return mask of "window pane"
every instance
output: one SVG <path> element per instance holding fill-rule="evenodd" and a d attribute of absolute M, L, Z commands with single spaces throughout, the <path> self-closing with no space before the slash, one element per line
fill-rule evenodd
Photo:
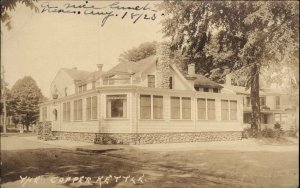
<path fill-rule="evenodd" d="M 185 119 L 191 119 L 191 98 L 189 98 L 183 97 L 182 100 L 182 118 Z"/>
<path fill-rule="evenodd" d="M 74 104 L 74 120 L 77 120 L 77 101 L 75 99 Z"/>
<path fill-rule="evenodd" d="M 82 99 L 78 100 L 78 115 L 77 113 L 78 117 L 78 120 L 82 120 Z"/>
<path fill-rule="evenodd" d="M 230 101 L 230 120 L 237 120 L 237 101 Z"/>
<path fill-rule="evenodd" d="M 215 100 L 213 99 L 207 99 L 207 106 L 208 110 L 207 111 L 208 115 L 208 119 L 211 120 L 215 120 Z"/>
<path fill-rule="evenodd" d="M 148 87 L 150 87 L 154 88 L 155 86 L 155 76 L 153 75 L 148 75 Z"/>
<path fill-rule="evenodd" d="M 63 121 L 66 121 L 67 117 L 67 112 L 66 103 L 63 103 Z"/>
<path fill-rule="evenodd" d="M 86 118 L 87 120 L 91 120 L 91 97 L 88 97 L 86 100 Z"/>
<path fill-rule="evenodd" d="M 229 118 L 229 111 L 228 100 L 221 100 L 221 119 L 224 120 L 228 120 Z"/>
<path fill-rule="evenodd" d="M 151 96 L 149 95 L 141 95 L 140 98 L 140 118 L 145 119 L 150 119 L 151 117 Z"/>
<path fill-rule="evenodd" d="M 171 119 L 180 119 L 180 98 L 178 97 L 171 97 Z"/>
<path fill-rule="evenodd" d="M 173 78 L 171 77 L 169 77 L 169 89 L 173 89 Z"/>
<path fill-rule="evenodd" d="M 110 95 L 108 96 L 107 97 L 107 117 L 119 118 L 126 117 L 126 111 L 127 107 L 126 100 L 127 102 L 126 95 Z"/>
<path fill-rule="evenodd" d="M 156 119 L 163 119 L 163 96 L 153 96 L 153 118 Z"/>
<path fill-rule="evenodd" d="M 199 99 L 201 98 L 197 99 L 197 103 L 198 115 L 198 119 L 206 119 L 206 103 L 205 99 Z"/>
<path fill-rule="evenodd" d="M 97 96 L 93 96 L 95 97 L 92 97 L 92 119 L 97 119 Z"/>
<path fill-rule="evenodd" d="M 67 116 L 66 120 L 69 121 L 71 120 L 70 116 L 71 118 L 71 113 L 70 102 L 67 102 L 67 106 L 66 104 L 67 108 L 67 112 L 66 110 Z"/>

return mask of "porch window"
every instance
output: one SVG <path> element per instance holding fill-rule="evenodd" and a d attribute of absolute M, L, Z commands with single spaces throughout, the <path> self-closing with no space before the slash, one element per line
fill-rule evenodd
<path fill-rule="evenodd" d="M 237 101 L 232 101 L 231 99 L 230 104 L 230 120 L 237 120 Z"/>
<path fill-rule="evenodd" d="M 63 121 L 68 122 L 70 121 L 70 102 L 65 102 L 67 103 L 63 103 Z"/>
<path fill-rule="evenodd" d="M 163 96 L 153 96 L 153 118 L 156 119 L 163 119 Z"/>
<path fill-rule="evenodd" d="M 171 97 L 171 119 L 180 119 L 180 97 Z"/>
<path fill-rule="evenodd" d="M 47 107 L 43 107 L 42 110 L 42 121 L 46 121 L 47 119 Z"/>
<path fill-rule="evenodd" d="M 221 119 L 224 120 L 229 120 L 229 105 L 228 100 L 221 100 Z"/>
<path fill-rule="evenodd" d="M 206 119 L 206 99 L 202 98 L 198 98 L 197 101 L 197 107 L 198 115 L 198 119 Z"/>
<path fill-rule="evenodd" d="M 250 97 L 247 97 L 246 100 L 246 106 L 249 107 L 250 107 L 251 103 Z"/>
<path fill-rule="evenodd" d="M 148 75 L 148 87 L 155 88 L 155 75 Z"/>
<path fill-rule="evenodd" d="M 204 92 L 209 92 L 209 88 L 203 88 Z"/>
<path fill-rule="evenodd" d="M 94 97 L 88 97 L 86 100 L 87 104 L 86 102 L 86 116 L 87 120 L 97 119 L 97 96 L 92 96 Z"/>
<path fill-rule="evenodd" d="M 182 100 L 182 119 L 191 119 L 191 98 L 187 97 L 183 97 Z"/>
<path fill-rule="evenodd" d="M 276 96 L 275 99 L 276 109 L 279 109 L 280 107 L 280 96 Z"/>
<path fill-rule="evenodd" d="M 110 118 L 123 118 L 127 117 L 127 96 L 125 95 L 107 95 L 107 102 L 106 100 L 107 108 L 107 117 Z"/>
<path fill-rule="evenodd" d="M 260 97 L 260 106 L 262 107 L 266 105 L 266 98 L 264 97 Z"/>
<path fill-rule="evenodd" d="M 74 103 L 74 120 L 82 120 L 82 99 L 78 99 L 80 100 L 75 100 Z"/>
<path fill-rule="evenodd" d="M 140 118 L 143 119 L 151 119 L 151 96 L 149 95 L 141 95 L 140 98 Z"/>
<path fill-rule="evenodd" d="M 207 99 L 207 106 L 208 120 L 215 120 L 215 99 Z"/>

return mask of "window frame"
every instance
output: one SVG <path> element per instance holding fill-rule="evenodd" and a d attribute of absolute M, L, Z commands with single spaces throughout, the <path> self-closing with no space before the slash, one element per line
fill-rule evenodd
<path fill-rule="evenodd" d="M 106 119 L 127 119 L 128 117 L 128 95 L 126 94 L 107 94 L 106 97 Z M 112 117 L 111 114 L 111 101 L 110 104 L 110 109 L 107 108 L 109 107 L 108 102 L 109 100 L 113 100 L 114 99 L 110 99 L 108 98 L 113 96 L 117 96 L 121 98 L 124 97 L 122 107 L 123 111 L 123 116 L 121 117 Z M 126 105 L 124 108 L 124 100 Z M 108 110 L 110 110 L 110 113 L 109 112 Z M 110 116 L 108 115 L 110 114 Z"/>
<path fill-rule="evenodd" d="M 139 97 L 139 119 L 142 120 L 164 120 L 165 116 L 164 115 L 164 96 L 162 95 L 145 94 L 140 94 Z M 148 118 L 142 117 L 141 112 L 142 112 L 141 108 L 142 106 L 141 105 L 141 97 L 149 97 L 150 101 L 150 106 L 143 106 L 143 107 L 147 107 L 150 108 L 150 117 Z M 162 98 L 161 113 L 161 118 L 159 118 L 155 117 L 156 112 L 155 114 L 154 109 L 155 111 L 154 103 L 154 99 L 155 97 L 160 98 Z"/>
<path fill-rule="evenodd" d="M 155 88 L 156 86 L 156 76 L 152 74 L 148 74 L 150 75 L 147 75 L 147 87 L 150 88 Z"/>

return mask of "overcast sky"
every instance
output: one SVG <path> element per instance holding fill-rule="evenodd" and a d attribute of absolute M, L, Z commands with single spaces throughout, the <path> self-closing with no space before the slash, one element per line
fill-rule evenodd
<path fill-rule="evenodd" d="M 161 21 L 161 13 L 149 10 L 142 12 L 152 16 L 155 12 L 156 16 L 155 21 L 142 19 L 144 15 L 134 24 L 129 15 L 132 11 L 126 15 L 124 19 L 120 19 L 120 15 L 124 15 L 124 11 L 114 10 L 115 17 L 111 17 L 106 21 L 105 25 L 101 28 L 101 21 L 104 16 L 93 16 L 81 14 L 36 13 L 20 4 L 12 15 L 12 29 L 8 31 L 2 24 L 1 41 L 1 61 L 5 68 L 6 72 L 6 80 L 9 84 L 9 89 L 19 79 L 27 75 L 31 76 L 36 80 L 44 95 L 49 97 L 50 91 L 50 84 L 53 79 L 60 68 L 69 68 L 76 67 L 80 70 L 96 71 L 96 64 L 103 63 L 105 71 L 118 63 L 118 58 L 121 53 L 146 41 L 162 41 L 162 37 L 160 19 Z M 154 9 L 154 5 L 150 1 L 126 2 L 122 1 L 120 5 L 125 6 L 129 6 L 138 5 L 143 6 L 148 3 L 150 8 Z M 106 2 L 101 2 L 88 2 L 88 5 L 94 5 L 98 7 L 105 7 L 114 1 Z M 57 2 L 59 1 L 50 1 L 51 6 L 66 7 L 61 3 L 72 2 L 72 1 Z M 37 6 L 41 7 L 41 3 L 46 3 L 41 1 Z M 74 4 L 81 5 L 78 1 Z M 107 11 L 112 9 L 104 9 Z M 142 13 L 140 11 L 134 13 Z"/>

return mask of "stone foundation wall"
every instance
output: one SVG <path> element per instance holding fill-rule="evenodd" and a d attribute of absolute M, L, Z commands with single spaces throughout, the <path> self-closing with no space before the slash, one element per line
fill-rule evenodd
<path fill-rule="evenodd" d="M 227 132 L 207 132 L 185 133 L 89 133 L 67 132 L 53 132 L 54 136 L 55 136 L 59 139 L 68 140 L 89 142 L 99 144 L 148 144 L 171 143 L 197 142 L 218 141 L 223 141 L 240 140 L 242 137 L 242 133 L 239 131 L 229 131 Z"/>
<path fill-rule="evenodd" d="M 40 140 L 46 140 L 44 141 L 51 140 L 53 137 L 53 132 L 51 130 L 52 126 L 52 122 L 50 121 L 46 121 L 44 122 L 40 122 L 37 124 L 37 128 L 38 138 Z"/>

